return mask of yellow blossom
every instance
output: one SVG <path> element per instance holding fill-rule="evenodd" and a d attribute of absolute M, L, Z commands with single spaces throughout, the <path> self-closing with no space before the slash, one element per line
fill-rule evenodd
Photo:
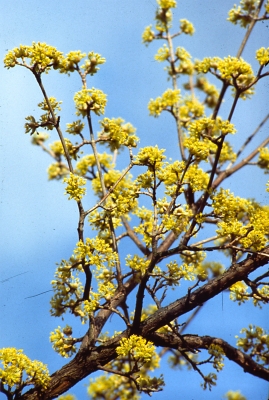
<path fill-rule="evenodd" d="M 82 120 L 78 120 L 71 123 L 67 124 L 67 129 L 65 130 L 69 133 L 74 135 L 81 134 L 82 131 L 85 125 L 85 124 L 80 121 Z"/>
<path fill-rule="evenodd" d="M 35 360 L 31 360 L 25 355 L 24 355 L 22 349 L 18 350 L 14 348 L 2 348 L 0 351 L 0 366 L 2 363 L 2 368 L 0 368 L 0 382 L 4 387 L 4 389 L 7 384 L 6 390 L 9 390 L 14 387 L 18 394 L 22 391 L 25 386 L 32 385 L 45 389 L 48 387 L 50 380 L 49 372 L 47 366 L 41 362 Z"/>
<path fill-rule="evenodd" d="M 72 328 L 67 325 L 66 326 L 66 327 L 62 329 L 59 325 L 50 335 L 50 342 L 52 342 L 52 346 L 55 351 L 63 357 L 66 358 L 70 357 L 76 352 L 76 348 L 74 344 L 75 342 L 72 336 Z"/>
<path fill-rule="evenodd" d="M 58 51 L 55 47 L 47 45 L 46 43 L 37 43 L 33 42 L 31 46 L 25 46 L 21 44 L 19 48 L 15 48 L 8 52 L 4 59 L 4 63 L 6 68 L 12 68 L 17 64 L 25 66 L 30 66 L 35 72 L 39 73 L 48 72 L 51 68 L 58 69 L 63 58 L 63 53 Z M 29 65 L 26 63 L 29 58 Z"/>
<path fill-rule="evenodd" d="M 91 89 L 83 89 L 75 94 L 74 96 L 74 100 L 77 111 L 76 112 L 77 115 L 82 115 L 84 118 L 91 110 L 97 115 L 104 114 L 105 108 L 107 102 L 106 95 L 100 90 L 93 88 Z"/>
<path fill-rule="evenodd" d="M 259 167 L 265 170 L 265 173 L 268 173 L 269 171 L 269 149 L 268 147 L 264 147 L 259 150 L 259 156 L 258 161 L 257 163 Z"/>
<path fill-rule="evenodd" d="M 118 355 L 127 356 L 129 355 L 132 359 L 143 364 L 144 363 L 150 361 L 155 353 L 155 347 L 152 342 L 148 341 L 141 337 L 136 335 L 132 335 L 128 338 L 123 338 L 120 342 L 119 346 L 115 349 Z"/>
<path fill-rule="evenodd" d="M 166 110 L 170 107 L 172 108 L 178 104 L 180 97 L 180 91 L 179 89 L 175 90 L 169 89 L 164 92 L 162 96 L 155 99 L 155 100 L 151 99 L 148 105 L 148 108 L 151 116 L 158 117 L 161 113 L 162 111 Z"/>
<path fill-rule="evenodd" d="M 63 181 L 67 183 L 65 194 L 69 194 L 69 198 L 67 199 L 73 199 L 77 201 L 81 200 L 82 198 L 86 193 L 86 188 L 80 187 L 86 185 L 86 180 L 83 178 L 73 174 L 71 172 L 69 178 L 64 178 Z"/>
<path fill-rule="evenodd" d="M 240 282 L 237 282 L 230 287 L 230 296 L 231 300 L 236 301 L 238 301 L 239 305 L 243 303 L 248 300 L 249 300 L 249 296 L 248 289 L 247 285 L 243 282 L 239 281 Z"/>
<path fill-rule="evenodd" d="M 155 36 L 155 35 L 154 31 L 152 31 L 152 25 L 148 26 L 147 26 L 144 31 L 142 35 L 142 39 L 143 43 L 145 43 L 147 45 L 154 40 Z"/>
<path fill-rule="evenodd" d="M 260 65 L 264 65 L 263 66 L 269 62 L 269 47 L 267 48 L 262 47 L 256 51 L 256 58 L 260 64 Z"/>
<path fill-rule="evenodd" d="M 185 19 L 180 19 L 180 29 L 182 33 L 187 34 L 192 36 L 193 35 L 195 31 L 194 27 L 192 23 Z"/>
<path fill-rule="evenodd" d="M 99 134 L 99 138 L 105 141 L 100 143 L 108 146 L 111 151 L 118 150 L 123 146 L 130 147 L 136 147 L 139 139 L 135 134 L 136 129 L 129 123 L 124 124 L 124 120 L 120 118 L 114 118 L 112 119 L 106 118 L 99 122 L 103 130 Z"/>

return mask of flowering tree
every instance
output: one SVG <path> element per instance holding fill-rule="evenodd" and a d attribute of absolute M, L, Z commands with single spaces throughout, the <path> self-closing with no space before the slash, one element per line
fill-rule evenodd
<path fill-rule="evenodd" d="M 47 152 L 53 160 L 47 171 L 50 180 L 63 180 L 68 198 L 78 204 L 78 241 L 68 259 L 58 262 L 52 286 L 51 315 L 59 318 L 69 312 L 85 326 L 84 337 L 74 337 L 72 326 L 57 327 L 50 337 L 54 350 L 63 357 L 73 357 L 65 366 L 50 375 L 46 366 L 38 361 L 32 361 L 19 350 L 12 348 L 0 349 L 0 390 L 9 399 L 53 399 L 66 392 L 82 379 L 99 370 L 105 373 L 91 382 L 88 391 L 92 399 L 139 399 L 139 391 L 150 394 L 162 390 L 164 383 L 163 377 L 150 373 L 158 367 L 161 357 L 168 354 L 171 367 L 187 366 L 201 375 L 203 389 L 211 389 L 216 383 L 217 373 L 222 369 L 226 358 L 257 378 L 269 381 L 269 337 L 261 326 L 243 327 L 235 348 L 221 337 L 196 335 L 189 330 L 189 324 L 196 316 L 201 306 L 228 289 L 231 300 L 240 304 L 253 301 L 253 307 L 262 307 L 269 300 L 268 257 L 269 208 L 252 199 L 238 197 L 224 187 L 227 177 L 237 178 L 237 173 L 251 162 L 267 172 L 269 168 L 268 137 L 254 149 L 251 141 L 269 117 L 269 113 L 251 135 L 243 138 L 239 149 L 234 149 L 229 142 L 229 136 L 237 133 L 232 121 L 238 102 L 251 98 L 259 81 L 269 75 L 265 68 L 269 61 L 269 48 L 259 48 L 256 53 L 258 72 L 254 74 L 252 67 L 240 57 L 256 23 L 269 18 L 269 1 L 243 0 L 229 12 L 229 21 L 246 29 L 246 34 L 236 57 L 210 58 L 195 62 L 184 48 L 175 46 L 177 36 L 194 34 L 194 26 L 185 19 L 180 20 L 179 30 L 174 32 L 172 26 L 172 10 L 176 5 L 176 0 L 157 0 L 158 6 L 155 17 L 155 26 L 148 26 L 141 37 L 146 45 L 158 39 L 162 44 L 154 58 L 163 64 L 172 85 L 159 98 L 150 100 L 148 107 L 150 115 L 157 117 L 166 110 L 175 122 L 175 135 L 170 138 L 178 144 L 179 152 L 178 160 L 167 160 L 163 149 L 156 146 L 137 149 L 138 139 L 133 126 L 120 118 L 102 118 L 99 133 L 93 131 L 92 119 L 105 114 L 106 94 L 95 88 L 88 88 L 86 80 L 96 73 L 105 60 L 100 54 L 72 51 L 65 56 L 55 48 L 44 43 L 34 43 L 30 46 L 23 45 L 8 52 L 4 61 L 6 68 L 23 67 L 32 73 L 43 95 L 43 100 L 38 104 L 42 115 L 26 117 L 25 131 L 32 136 L 32 143 Z M 83 88 L 73 96 L 78 119 L 67 124 L 68 139 L 64 137 L 60 119 L 60 102 L 49 96 L 43 84 L 43 75 L 53 69 L 65 75 L 78 74 Z M 122 322 L 123 330 L 107 333 L 110 318 L 114 313 Z M 232 104 L 226 120 L 219 115 L 225 97 L 229 95 L 232 90 Z M 130 157 L 123 172 L 116 169 L 117 158 L 125 148 Z M 86 184 L 89 192 L 96 195 L 96 204 L 89 209 L 85 209 Z M 59 140 L 46 146 L 48 135 L 41 130 L 57 132 Z M 125 243 L 129 240 L 137 250 L 131 256 Z M 220 91 L 210 82 L 211 74 L 220 82 Z M 84 224 L 89 224 L 94 234 L 86 238 Z M 227 393 L 229 399 L 244 399 L 237 393 Z M 182 89 L 177 88 L 179 77 L 186 79 Z M 205 364 L 212 366 L 212 372 L 205 374 Z M 173 290 L 181 284 L 186 293 Z M 71 394 L 60 398 L 70 400 Z"/>

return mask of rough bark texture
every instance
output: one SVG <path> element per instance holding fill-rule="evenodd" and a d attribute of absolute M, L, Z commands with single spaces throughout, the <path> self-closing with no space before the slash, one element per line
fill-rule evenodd
<path fill-rule="evenodd" d="M 158 346 L 169 347 L 179 349 L 182 345 L 182 337 L 184 340 L 184 347 L 187 344 L 190 349 L 207 349 L 211 343 L 219 344 L 223 349 L 227 358 L 233 361 L 243 368 L 243 370 L 253 375 L 269 381 L 269 372 L 260 365 L 256 363 L 248 356 L 219 338 L 214 338 L 207 336 L 200 337 L 195 335 L 186 335 L 179 337 L 173 334 L 162 334 L 155 332 L 161 327 L 201 305 L 226 289 L 236 282 L 241 280 L 260 267 L 268 263 L 269 248 L 267 248 L 260 254 L 249 256 L 243 261 L 233 265 L 221 276 L 213 279 L 199 288 L 165 307 L 161 308 L 151 316 L 141 323 L 139 329 L 139 334 L 146 338 L 151 340 Z M 46 392 L 41 394 L 37 389 L 33 389 L 18 398 L 25 400 L 33 400 L 42 399 L 46 400 L 53 399 L 64 393 L 81 380 L 99 369 L 99 366 L 103 366 L 116 357 L 116 348 L 122 338 L 128 336 L 129 331 L 126 331 L 101 346 L 90 347 L 91 341 L 87 339 L 90 332 L 88 331 L 81 347 L 74 359 L 52 375 L 50 385 Z M 112 306 L 115 307 L 125 300 L 126 296 L 134 289 L 137 283 L 131 279 L 126 284 L 125 288 L 117 292 Z M 102 328 L 110 313 L 108 310 L 102 310 L 97 314 L 95 334 L 98 334 Z"/>
<path fill-rule="evenodd" d="M 231 345 L 225 341 L 219 338 L 207 336 L 189 335 L 184 335 L 181 337 L 179 337 L 174 334 L 168 334 L 154 333 L 148 336 L 149 340 L 153 341 L 156 346 L 168 347 L 175 349 L 184 349 L 186 352 L 189 349 L 195 350 L 204 349 L 208 349 L 211 344 L 219 345 L 223 350 L 227 358 L 232 361 L 239 365 L 244 371 L 249 373 L 255 376 L 263 379 L 269 382 L 269 370 L 258 364 L 249 356 L 244 353 Z"/>

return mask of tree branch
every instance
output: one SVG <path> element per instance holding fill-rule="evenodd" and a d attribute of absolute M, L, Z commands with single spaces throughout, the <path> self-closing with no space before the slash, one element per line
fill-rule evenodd
<path fill-rule="evenodd" d="M 141 323 L 140 328 L 140 333 L 143 337 L 167 324 L 182 315 L 190 311 L 214 297 L 218 294 L 227 289 L 232 285 L 248 276 L 252 272 L 264 265 L 268 264 L 269 246 L 263 250 L 263 255 L 258 254 L 249 256 L 244 260 L 239 263 L 234 264 L 220 276 L 213 279 L 191 293 L 158 310 L 151 316 Z"/>
<path fill-rule="evenodd" d="M 239 263 L 232 265 L 223 275 L 212 280 L 193 292 L 158 310 L 144 321 L 140 325 L 138 334 L 146 338 L 163 338 L 159 334 L 155 333 L 158 329 L 190 311 L 209 300 L 229 287 L 236 282 L 241 280 L 260 267 L 268 263 L 269 246 L 263 250 L 264 255 L 258 254 L 249 256 L 244 260 Z M 42 400 L 48 400 L 53 399 L 65 392 L 81 380 L 92 373 L 97 371 L 99 365 L 105 365 L 116 357 L 116 348 L 123 337 L 127 337 L 131 331 L 127 330 L 126 331 L 105 343 L 103 346 L 93 347 L 89 347 L 86 334 L 81 347 L 74 359 L 52 375 L 49 387 L 43 395 Z M 242 367 L 245 371 L 268 381 L 269 381 L 269 372 L 255 362 L 248 356 L 231 346 L 221 339 L 206 337 L 184 335 L 184 340 L 189 340 L 189 346 L 196 347 L 207 348 L 212 342 L 212 340 L 219 340 L 218 344 L 223 347 L 227 357 L 235 362 Z M 113 308 L 116 303 L 120 304 L 126 294 L 131 292 L 137 284 L 135 277 L 131 277 L 125 285 L 125 293 L 119 291 L 116 298 L 113 299 Z M 95 319 L 96 329 L 97 333 L 101 331 L 103 324 L 111 313 L 109 310 L 101 310 Z M 32 389 L 20 397 L 23 400 L 36 400 L 40 399 L 38 389 Z M 179 341 L 179 337 L 176 337 L 178 346 Z M 163 345 L 167 348 L 167 342 Z"/>
<path fill-rule="evenodd" d="M 186 352 L 186 347 L 193 349 L 208 349 L 211 344 L 219 345 L 223 350 L 227 358 L 232 361 L 239 365 L 244 371 L 249 373 L 264 380 L 269 381 L 269 370 L 261 365 L 255 362 L 252 358 L 241 351 L 220 338 L 208 336 L 187 335 L 183 335 L 181 338 L 176 335 L 172 333 L 166 334 L 156 332 L 148 335 L 147 339 L 151 340 L 156 346 L 167 347 L 181 350 L 179 349 L 183 348 Z"/>

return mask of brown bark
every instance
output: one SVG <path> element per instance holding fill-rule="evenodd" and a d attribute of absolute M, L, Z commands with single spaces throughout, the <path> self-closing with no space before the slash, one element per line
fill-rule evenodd
<path fill-rule="evenodd" d="M 196 350 L 201 349 L 208 349 L 211 344 L 219 345 L 223 350 L 227 358 L 232 361 L 239 365 L 244 371 L 249 373 L 255 376 L 263 379 L 269 382 L 269 370 L 261 365 L 255 362 L 252 358 L 223 340 L 219 338 L 207 336 L 189 335 L 184 335 L 181 337 L 179 337 L 174 334 L 168 334 L 154 333 L 147 338 L 152 341 L 157 346 L 167 347 L 175 349 L 184 349 L 184 351 L 188 351 L 188 349 Z"/>

